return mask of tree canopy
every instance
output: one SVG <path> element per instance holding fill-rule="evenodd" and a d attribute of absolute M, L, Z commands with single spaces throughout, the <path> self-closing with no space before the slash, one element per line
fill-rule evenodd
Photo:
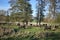
<path fill-rule="evenodd" d="M 30 22 L 32 18 L 32 13 L 31 4 L 28 2 L 31 0 L 12 0 L 14 1 L 10 0 L 9 2 L 11 6 L 11 10 L 10 8 L 11 12 L 11 17 L 17 21 L 24 22 L 26 22 L 27 25 L 28 21 Z"/>

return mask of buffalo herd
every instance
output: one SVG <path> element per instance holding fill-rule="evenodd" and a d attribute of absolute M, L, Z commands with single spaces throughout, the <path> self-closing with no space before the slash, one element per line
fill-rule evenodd
<path fill-rule="evenodd" d="M 35 24 L 37 25 L 30 24 L 30 25 L 27 26 L 30 27 L 28 26 L 33 27 L 41 27 L 39 28 L 43 27 L 45 31 L 46 30 L 53 30 L 53 31 L 59 28 L 59 25 L 51 25 L 45 24 L 39 25 Z M 20 24 L 19 22 L 17 25 L 18 26 L 21 28 L 24 28 L 25 30 L 26 26 L 25 24 L 21 25 Z"/>

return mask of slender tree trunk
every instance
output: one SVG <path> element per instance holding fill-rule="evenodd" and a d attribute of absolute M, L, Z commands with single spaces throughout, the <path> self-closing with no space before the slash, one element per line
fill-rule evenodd
<path fill-rule="evenodd" d="M 26 25 L 28 25 L 28 21 L 26 21 Z"/>

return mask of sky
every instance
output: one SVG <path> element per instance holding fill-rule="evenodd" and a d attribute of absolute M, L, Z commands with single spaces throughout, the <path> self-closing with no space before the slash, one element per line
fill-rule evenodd
<path fill-rule="evenodd" d="M 10 0 L 0 0 L 0 10 L 8 10 L 10 8 L 10 4 L 7 2 Z M 31 4 L 32 4 L 33 16 L 35 16 L 36 10 L 36 0 L 31 0 L 30 3 Z"/>
<path fill-rule="evenodd" d="M 33 16 L 36 16 L 36 0 L 31 0 L 30 3 L 32 4 Z"/>
<path fill-rule="evenodd" d="M 0 10 L 6 10 L 10 7 L 8 1 L 10 0 L 0 0 Z"/>

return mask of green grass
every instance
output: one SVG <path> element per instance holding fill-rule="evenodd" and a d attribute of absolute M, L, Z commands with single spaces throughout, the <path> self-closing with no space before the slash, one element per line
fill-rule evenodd
<path fill-rule="evenodd" d="M 32 27 L 32 28 L 20 29 L 22 31 L 27 31 L 34 32 L 43 31 L 43 29 L 39 27 Z"/>
<path fill-rule="evenodd" d="M 8 38 L 3 38 L 0 40 L 60 40 L 60 29 L 56 29 L 55 31 L 49 30 L 44 30 L 44 28 L 37 27 L 33 27 L 24 29 L 25 28 L 19 28 L 18 26 L 14 25 L 8 27 L 15 29 L 19 29 L 17 30 L 18 32 L 14 34 L 12 35 L 14 36 L 9 35 L 11 36 L 8 36 Z M 51 36 L 46 37 L 45 34 L 46 32 L 51 33 Z M 7 26 L 6 25 L 6 27 L 7 27 Z M 42 36 L 42 37 L 41 38 L 41 36 Z"/>

